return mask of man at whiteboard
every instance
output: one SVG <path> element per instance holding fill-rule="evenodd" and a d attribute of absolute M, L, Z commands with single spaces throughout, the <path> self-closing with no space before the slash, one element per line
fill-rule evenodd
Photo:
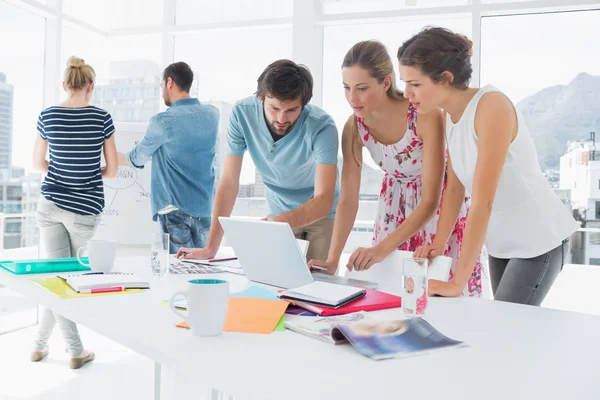
<path fill-rule="evenodd" d="M 150 121 L 144 139 L 126 155 L 119 153 L 119 163 L 141 169 L 152 157 L 151 180 L 151 195 L 152 219 L 160 221 L 162 231 L 170 235 L 170 251 L 173 255 L 182 247 L 205 247 L 210 227 L 214 188 L 214 175 L 213 164 L 218 131 L 219 111 L 212 105 L 201 104 L 196 98 L 191 98 L 189 93 L 193 80 L 193 72 L 185 62 L 178 62 L 168 66 L 164 71 L 161 83 L 162 96 L 168 109 L 154 116 Z"/>
<path fill-rule="evenodd" d="M 231 214 L 238 192 L 244 152 L 248 151 L 264 184 L 267 207 L 267 220 L 286 222 L 293 228 L 296 237 L 309 241 L 307 259 L 327 258 L 333 229 L 333 222 L 339 191 L 337 175 L 338 133 L 332 117 L 318 107 L 308 104 L 312 96 L 313 80 L 308 69 L 289 60 L 278 60 L 268 66 L 259 77 L 256 95 L 238 101 L 234 107 L 228 129 L 223 172 L 217 188 L 211 228 L 207 244 L 204 248 L 181 248 L 178 257 L 208 259 L 216 255 L 223 236 L 223 231 L 217 217 Z"/>

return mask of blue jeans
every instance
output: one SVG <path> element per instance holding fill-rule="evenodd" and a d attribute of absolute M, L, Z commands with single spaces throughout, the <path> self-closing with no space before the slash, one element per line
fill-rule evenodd
<path fill-rule="evenodd" d="M 167 214 L 159 214 L 158 216 L 163 233 L 168 233 L 170 237 L 170 254 L 176 254 L 180 247 L 199 248 L 205 248 L 211 223 L 211 217 L 205 217 L 195 218 L 179 210 L 175 210 Z"/>

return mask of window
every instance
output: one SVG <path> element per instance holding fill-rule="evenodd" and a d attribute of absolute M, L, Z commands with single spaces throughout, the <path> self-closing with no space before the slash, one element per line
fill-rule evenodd
<path fill-rule="evenodd" d="M 61 75 L 58 82 L 60 97 L 60 101 L 64 101 L 67 97 L 67 93 L 63 89 L 62 84 L 63 72 L 66 67 L 67 60 L 72 56 L 81 58 L 94 69 L 96 76 L 96 84 L 94 94 L 94 103 L 97 103 L 96 97 L 103 95 L 107 97 L 111 95 L 107 92 L 104 92 L 104 87 L 109 78 L 109 65 L 107 61 L 108 40 L 98 35 L 79 30 L 77 30 L 64 26 L 62 30 L 61 55 L 60 66 Z"/>
<path fill-rule="evenodd" d="M 67 58 L 74 55 L 82 58 L 95 69 L 97 79 L 92 101 L 97 106 L 110 112 L 114 120 L 119 121 L 147 123 L 149 118 L 142 118 L 141 110 L 145 107 L 151 109 L 153 115 L 163 110 L 164 106 L 159 93 L 154 90 L 160 85 L 160 79 L 162 71 L 160 46 L 155 45 L 160 42 L 160 35 L 153 35 L 131 38 L 106 39 L 94 34 L 84 34 L 65 27 L 63 30 L 62 65 L 66 66 Z M 146 93 L 143 99 L 132 107 L 129 100 L 134 93 Z M 63 100 L 67 94 L 63 92 Z"/>
<path fill-rule="evenodd" d="M 597 112 L 599 106 L 596 94 L 600 87 L 600 63 L 598 57 L 600 50 L 600 42 L 596 39 L 600 34 L 597 22 L 600 18 L 600 11 L 586 11 L 483 17 L 481 24 L 481 84 L 491 84 L 504 91 L 515 104 L 523 117 L 536 144 L 539 161 L 543 169 L 558 169 L 559 158 L 565 153 L 567 140 L 586 140 L 591 127 L 600 128 Z M 576 103 L 577 113 L 572 112 Z"/>
<path fill-rule="evenodd" d="M 0 95 L 0 171 L 2 175 L 0 182 L 0 210 L 2 222 L 0 257 L 4 259 L 35 259 L 37 255 L 38 231 L 36 222 L 18 215 L 27 205 L 25 196 L 22 189 L 24 169 L 32 169 L 31 158 L 33 146 L 37 133 L 35 126 L 43 104 L 44 48 L 45 40 L 45 19 L 1 0 L 0 2 Z M 21 296 L 0 284 L 0 297 L 2 301 L 0 316 L 0 334 L 36 323 L 36 308 Z M 28 247 L 17 252 L 11 250 L 20 247 Z M 39 191 L 34 195 L 39 196 Z"/>
<path fill-rule="evenodd" d="M 600 201 L 596 201 L 595 204 L 595 218 L 596 220 L 600 220 Z"/>
<path fill-rule="evenodd" d="M 36 136 L 35 124 L 42 108 L 45 28 L 45 19 L 3 2 L 0 2 L 0 37 L 7 38 L 19 37 L 19 40 L 2 40 L 2 49 L 0 56 L 0 148 L 6 156 L 0 168 L 8 168 L 15 166 L 26 168 L 30 168 L 31 153 Z M 26 52 L 21 51 L 26 48 Z"/>
<path fill-rule="evenodd" d="M 14 173 L 20 169 L 20 173 L 4 175 L 0 182 L 0 211 L 7 214 L 20 213 L 23 208 L 22 201 L 24 202 L 21 184 L 25 168 L 30 170 L 33 145 L 37 135 L 35 125 L 39 114 L 42 109 L 45 27 L 45 19 L 4 2 L 0 2 L 0 37 L 7 38 L 18 36 L 19 40 L 4 40 L 0 54 L 0 169 L 12 169 Z M 1 250 L 19 247 L 32 236 L 37 236 L 37 225 L 32 229 L 36 232 L 30 235 L 26 230 L 21 231 L 21 217 L 13 218 L 6 214 L 4 231 L 0 233 L 4 238 Z M 37 250 L 32 248 L 31 258 L 37 257 Z M 27 244 L 37 246 L 37 242 Z M 23 52 L 24 47 L 27 51 Z"/>

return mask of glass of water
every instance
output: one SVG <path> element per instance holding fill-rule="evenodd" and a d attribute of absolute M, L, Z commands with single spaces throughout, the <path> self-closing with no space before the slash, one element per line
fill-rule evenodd
<path fill-rule="evenodd" d="M 402 305 L 405 317 L 418 317 L 423 316 L 427 307 L 428 298 L 427 287 L 427 275 L 428 259 L 424 258 L 407 258 L 403 260 L 403 266 Z"/>
<path fill-rule="evenodd" d="M 151 265 L 152 271 L 154 276 L 164 276 L 168 272 L 169 268 L 169 245 L 170 245 L 168 233 L 154 233 L 152 237 L 151 252 Z"/>

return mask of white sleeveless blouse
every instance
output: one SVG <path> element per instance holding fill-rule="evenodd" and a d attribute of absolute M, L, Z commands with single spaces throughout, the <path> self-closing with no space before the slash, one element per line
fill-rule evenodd
<path fill-rule="evenodd" d="M 497 258 L 531 258 L 545 253 L 557 247 L 577 229 L 578 225 L 567 208 L 554 193 L 547 183 L 539 166 L 535 145 L 521 117 L 517 111 L 518 129 L 517 134 L 510 146 L 501 174 L 492 207 L 492 211 L 487 232 L 486 244 L 490 255 Z M 480 89 L 470 101 L 459 121 L 455 124 L 451 121 L 451 117 L 447 114 L 446 129 L 448 149 L 454 171 L 466 190 L 472 193 L 475 168 L 478 156 L 478 138 L 475 132 L 475 115 L 479 101 L 484 94 L 490 92 L 499 92 L 496 88 L 488 85 Z"/>

